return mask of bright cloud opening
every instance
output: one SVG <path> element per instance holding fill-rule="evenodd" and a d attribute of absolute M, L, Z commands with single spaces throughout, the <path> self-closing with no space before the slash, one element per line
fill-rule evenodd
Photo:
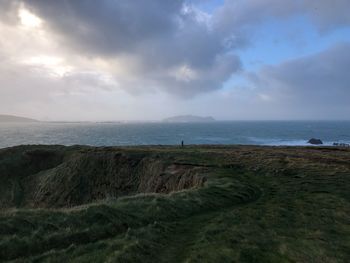
<path fill-rule="evenodd" d="M 61 77 L 73 70 L 72 66 L 68 65 L 65 64 L 63 59 L 59 57 L 51 56 L 36 56 L 29 58 L 22 61 L 23 64 L 31 66 L 36 66 L 40 67 L 49 72 L 51 76 L 57 77 Z"/>
<path fill-rule="evenodd" d="M 41 26 L 42 24 L 42 20 L 38 17 L 29 11 L 23 8 L 19 10 L 18 15 L 20 19 L 21 25 L 30 28 L 36 28 Z"/>
<path fill-rule="evenodd" d="M 189 82 L 196 79 L 197 78 L 197 74 L 195 70 L 191 68 L 187 65 L 182 65 L 175 70 L 172 75 L 174 75 L 177 80 L 185 82 Z"/>

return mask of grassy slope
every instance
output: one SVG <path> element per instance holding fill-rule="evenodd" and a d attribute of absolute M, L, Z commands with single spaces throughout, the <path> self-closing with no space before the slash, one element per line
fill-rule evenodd
<path fill-rule="evenodd" d="M 111 200 L 69 209 L 15 209 L 2 211 L 0 215 L 0 261 L 13 260 L 19 261 L 54 262 L 72 261 L 81 262 L 294 262 L 350 262 L 350 151 L 336 148 L 293 148 L 237 147 L 191 147 L 183 149 L 172 147 L 158 147 L 126 148 L 122 150 L 131 153 L 154 154 L 175 163 L 203 167 L 208 179 L 204 187 L 165 195 L 157 194 L 138 195 Z"/>

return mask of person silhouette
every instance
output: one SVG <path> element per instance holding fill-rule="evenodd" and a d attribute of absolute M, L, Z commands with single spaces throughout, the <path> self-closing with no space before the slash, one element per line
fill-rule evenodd
<path fill-rule="evenodd" d="M 184 147 L 184 141 L 182 139 L 181 143 L 181 147 Z"/>

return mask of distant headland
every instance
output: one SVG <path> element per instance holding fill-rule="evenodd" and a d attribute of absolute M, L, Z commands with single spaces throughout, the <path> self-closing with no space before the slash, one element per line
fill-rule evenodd
<path fill-rule="evenodd" d="M 17 123 L 26 122 L 26 123 L 33 122 L 38 122 L 38 120 L 28 118 L 24 117 L 9 115 L 4 115 L 0 114 L 0 123 L 5 122 L 19 122 Z"/>
<path fill-rule="evenodd" d="M 183 123 L 200 122 L 212 122 L 216 120 L 213 117 L 209 116 L 205 117 L 190 115 L 178 115 L 180 116 L 175 116 L 164 119 L 163 122 L 174 123 Z"/>

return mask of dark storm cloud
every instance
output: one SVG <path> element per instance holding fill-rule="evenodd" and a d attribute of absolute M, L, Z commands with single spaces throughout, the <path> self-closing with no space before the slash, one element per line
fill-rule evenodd
<path fill-rule="evenodd" d="M 67 1 L 45 0 L 29 0 L 24 2 L 26 7 L 45 20 L 51 29 L 59 33 L 77 48 L 101 55 L 109 55 L 122 52 L 128 52 L 138 48 L 140 41 L 148 41 L 164 37 L 171 34 L 177 27 L 177 21 L 182 5 L 182 1 L 162 0 L 149 1 L 145 0 L 129 1 L 123 0 L 119 1 L 109 0 L 102 0 L 98 1 L 92 0 Z"/>
<path fill-rule="evenodd" d="M 211 16 L 198 10 L 195 5 L 209 0 L 85 0 L 36 0 L 16 1 L 2 0 L 0 4 L 1 14 L 12 19 L 19 19 L 16 13 L 20 4 L 43 20 L 43 27 L 50 33 L 50 37 L 55 40 L 65 56 L 80 56 L 87 60 L 101 59 L 108 65 L 107 72 L 115 77 L 118 86 L 133 93 L 150 90 L 161 90 L 184 97 L 190 97 L 208 91 L 219 89 L 230 76 L 241 69 L 240 58 L 234 54 L 236 49 L 245 47 L 251 38 L 250 28 L 258 25 L 267 17 L 282 17 L 301 14 L 310 18 L 320 30 L 329 30 L 335 27 L 349 24 L 350 18 L 347 13 L 350 8 L 350 2 L 346 0 L 312 0 L 308 1 L 254 0 L 228 0 Z M 81 81 L 85 83 L 87 76 Z"/>
<path fill-rule="evenodd" d="M 324 114 L 330 117 L 337 113 L 338 117 L 348 118 L 350 111 L 350 76 L 349 72 L 350 64 L 350 43 L 344 43 L 331 48 L 323 52 L 309 56 L 291 60 L 276 66 L 266 66 L 256 74 L 251 74 L 249 78 L 258 91 L 269 97 L 281 102 L 287 107 L 292 106 L 301 109 L 313 109 L 318 110 L 320 114 Z"/>
<path fill-rule="evenodd" d="M 98 57 L 112 61 L 121 57 L 126 59 L 125 68 L 129 67 L 127 58 L 131 58 L 133 68 L 131 72 L 132 78 L 115 74 L 121 87 L 128 90 L 153 89 L 158 89 L 182 96 L 192 96 L 199 93 L 217 89 L 235 72 L 240 69 L 240 61 L 238 57 L 229 53 L 224 41 L 224 37 L 211 29 L 206 20 L 206 15 L 188 5 L 183 0 L 157 0 L 151 1 L 143 0 L 131 1 L 123 0 L 119 1 L 107 0 L 98 1 L 86 0 L 76 1 L 30 0 L 24 2 L 27 9 L 43 19 L 48 30 L 56 34 L 57 39 L 63 47 L 88 57 Z"/>

